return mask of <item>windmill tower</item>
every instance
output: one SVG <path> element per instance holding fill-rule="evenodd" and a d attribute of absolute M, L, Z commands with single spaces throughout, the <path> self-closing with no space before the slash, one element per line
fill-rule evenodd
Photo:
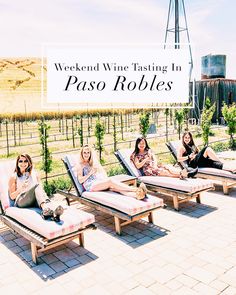
<path fill-rule="evenodd" d="M 184 0 L 170 0 L 169 3 L 168 15 L 166 28 L 165 39 L 165 44 L 169 45 L 173 44 L 175 49 L 179 49 L 183 43 L 188 44 L 189 49 L 189 53 L 190 75 L 190 80 L 191 78 L 192 71 L 193 65 L 192 52 L 190 44 L 190 39 L 189 34 L 185 9 Z"/>

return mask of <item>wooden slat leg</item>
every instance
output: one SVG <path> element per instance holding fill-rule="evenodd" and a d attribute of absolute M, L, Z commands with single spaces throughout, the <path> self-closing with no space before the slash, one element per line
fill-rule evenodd
<path fill-rule="evenodd" d="M 229 188 L 227 184 L 228 183 L 224 181 L 223 184 L 223 193 L 226 195 L 230 194 L 229 193 Z"/>
<path fill-rule="evenodd" d="M 196 202 L 199 203 L 201 203 L 200 194 L 198 194 L 196 198 Z"/>
<path fill-rule="evenodd" d="M 115 230 L 118 235 L 121 235 L 121 228 L 120 219 L 118 217 L 114 216 L 115 226 Z"/>
<path fill-rule="evenodd" d="M 68 206 L 70 206 L 70 201 L 69 197 L 66 197 L 66 201 Z"/>
<path fill-rule="evenodd" d="M 83 247 L 84 247 L 84 233 L 83 232 L 79 234 L 79 238 L 80 246 Z"/>
<path fill-rule="evenodd" d="M 179 211 L 179 206 L 178 197 L 177 196 L 173 196 L 173 201 L 175 210 L 178 211 Z"/>
<path fill-rule="evenodd" d="M 148 219 L 149 223 L 154 223 L 154 221 L 153 212 L 150 212 L 148 216 Z"/>
<path fill-rule="evenodd" d="M 31 247 L 32 259 L 35 264 L 37 264 L 37 260 L 38 256 L 37 246 L 33 243 L 31 241 Z"/>

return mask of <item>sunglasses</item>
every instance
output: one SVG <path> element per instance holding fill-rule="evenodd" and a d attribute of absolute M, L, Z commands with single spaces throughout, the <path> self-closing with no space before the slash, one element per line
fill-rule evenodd
<path fill-rule="evenodd" d="M 19 160 L 18 163 L 28 163 L 28 160 Z"/>

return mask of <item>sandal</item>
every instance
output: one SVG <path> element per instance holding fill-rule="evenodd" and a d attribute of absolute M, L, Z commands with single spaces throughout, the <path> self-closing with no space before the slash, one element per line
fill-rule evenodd
<path fill-rule="evenodd" d="M 194 168 L 193 170 L 193 167 L 190 171 L 190 169 L 186 171 L 188 171 L 187 177 L 189 178 L 193 178 L 198 172 L 198 168 Z"/>
<path fill-rule="evenodd" d="M 48 207 L 46 208 L 44 208 L 41 213 L 41 217 L 45 220 L 51 219 L 51 216 L 52 218 L 54 214 L 53 210 Z"/>
<path fill-rule="evenodd" d="M 149 198 L 146 194 L 145 196 L 142 200 L 142 201 L 147 202 Z"/>
<path fill-rule="evenodd" d="M 53 215 L 53 220 L 57 222 L 60 222 L 60 217 L 63 213 L 64 212 L 64 208 L 60 205 L 54 210 Z"/>
<path fill-rule="evenodd" d="M 184 169 L 180 171 L 179 178 L 180 180 L 184 180 L 188 177 L 188 173 L 186 168 L 184 168 Z"/>
<path fill-rule="evenodd" d="M 179 179 L 183 180 L 187 178 L 193 178 L 198 172 L 198 168 L 193 168 L 195 169 L 191 168 L 187 169 L 188 168 L 184 168 L 181 172 L 180 170 L 180 174 Z"/>
<path fill-rule="evenodd" d="M 41 217 L 45 220 L 51 220 L 56 222 L 60 222 L 60 216 L 63 214 L 64 210 L 64 209 L 60 204 L 54 211 L 48 207 L 43 209 L 41 215 Z"/>
<path fill-rule="evenodd" d="M 147 195 L 147 189 L 145 184 L 143 183 L 142 182 L 138 188 L 137 187 L 136 194 L 136 199 L 140 200 L 144 200 L 145 198 L 147 199 L 146 193 Z"/>

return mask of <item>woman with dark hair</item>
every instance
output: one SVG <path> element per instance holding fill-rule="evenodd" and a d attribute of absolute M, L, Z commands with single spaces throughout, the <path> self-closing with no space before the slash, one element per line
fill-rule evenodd
<path fill-rule="evenodd" d="M 185 169 L 181 171 L 174 169 L 166 165 L 161 165 L 163 164 L 157 165 L 157 161 L 148 144 L 146 139 L 142 137 L 141 137 L 136 140 L 134 152 L 132 153 L 131 158 L 136 168 L 140 171 L 142 175 L 149 176 L 161 176 L 177 178 L 183 179 L 187 177 L 193 177 L 197 172 L 196 170 L 189 172 Z"/>
<path fill-rule="evenodd" d="M 15 170 L 9 180 L 9 195 L 12 205 L 23 208 L 26 207 L 31 207 L 37 204 L 39 208 L 42 208 L 42 214 L 41 214 L 44 219 L 51 219 L 56 221 L 60 221 L 60 215 L 62 215 L 64 210 L 62 206 L 58 206 L 53 210 L 53 204 L 47 196 L 40 184 L 40 180 L 36 173 L 33 169 L 33 165 L 31 157 L 27 154 L 22 154 L 17 157 L 16 163 Z"/>
<path fill-rule="evenodd" d="M 193 167 L 191 168 L 202 167 L 209 167 L 224 170 L 231 171 L 229 172 L 235 173 L 236 172 L 236 168 L 229 167 L 219 159 L 213 149 L 207 146 L 200 150 L 197 147 L 194 142 L 193 137 L 191 133 L 187 131 L 183 133 L 182 140 L 182 144 L 178 150 L 177 154 L 177 158 L 179 162 L 187 161 L 188 166 Z"/>

